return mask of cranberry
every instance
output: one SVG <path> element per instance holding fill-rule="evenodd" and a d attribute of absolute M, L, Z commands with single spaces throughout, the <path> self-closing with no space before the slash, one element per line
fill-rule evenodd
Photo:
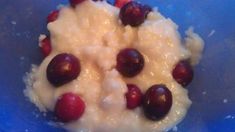
<path fill-rule="evenodd" d="M 123 7 L 124 5 L 131 1 L 132 0 L 115 0 L 115 4 L 114 5 L 119 8 Z"/>
<path fill-rule="evenodd" d="M 151 120 L 159 120 L 166 116 L 166 115 L 169 111 L 172 105 L 172 95 L 171 93 L 165 85 L 159 84 L 161 85 L 154 85 L 147 90 L 144 96 L 143 103 L 143 108 L 145 116 Z"/>
<path fill-rule="evenodd" d="M 128 77 L 133 77 L 142 71 L 142 70 L 144 66 L 144 59 L 140 52 L 138 50 L 131 48 L 127 48 L 122 50 L 118 53 L 116 60 L 117 58 L 117 64 L 116 68 L 123 76 Z"/>
<path fill-rule="evenodd" d="M 84 112 L 85 108 L 85 104 L 83 100 L 77 95 L 72 93 L 64 93 L 57 101 L 55 107 L 55 114 L 58 119 L 63 122 L 68 122 L 76 120 L 80 118 Z"/>
<path fill-rule="evenodd" d="M 172 72 L 172 75 L 175 80 L 180 84 L 185 87 L 186 86 L 192 81 L 193 77 L 193 70 L 191 66 L 188 61 L 184 60 L 179 62 L 178 62 Z"/>
<path fill-rule="evenodd" d="M 75 6 L 83 2 L 84 1 L 86 0 L 69 0 L 72 7 L 77 7 Z"/>
<path fill-rule="evenodd" d="M 150 6 L 146 5 L 143 6 L 145 14 L 145 18 L 147 18 L 148 13 L 152 11 L 152 8 Z"/>
<path fill-rule="evenodd" d="M 127 84 L 128 90 L 128 91 L 125 95 L 127 103 L 127 108 L 129 109 L 133 109 L 141 105 L 142 99 L 143 94 L 142 93 L 141 91 L 136 85 L 132 84 Z"/>
<path fill-rule="evenodd" d="M 58 18 L 59 12 L 59 10 L 55 10 L 51 12 L 47 17 L 47 23 L 53 22 L 54 21 Z"/>
<path fill-rule="evenodd" d="M 138 26 L 143 23 L 146 17 L 146 13 L 144 7 L 140 3 L 133 1 L 126 3 L 122 8 L 121 8 L 119 16 L 121 20 L 123 25 L 130 25 L 136 27 L 134 26 Z"/>
<path fill-rule="evenodd" d="M 47 37 L 43 39 L 40 43 L 40 48 L 42 53 L 44 57 L 46 57 L 50 54 L 51 50 L 51 42 L 50 37 L 47 36 Z"/>
<path fill-rule="evenodd" d="M 74 56 L 75 55 L 64 53 L 63 53 L 55 56 L 48 65 L 47 70 L 47 78 L 49 82 L 55 86 L 60 86 L 73 80 L 77 78 L 80 72 L 80 63 L 79 59 Z"/>

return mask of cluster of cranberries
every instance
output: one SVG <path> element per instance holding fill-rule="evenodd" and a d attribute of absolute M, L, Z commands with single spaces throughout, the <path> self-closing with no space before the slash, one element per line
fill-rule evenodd
<path fill-rule="evenodd" d="M 152 120 L 158 120 L 164 117 L 169 111 L 171 107 L 172 103 L 172 97 L 171 93 L 165 85 L 154 85 L 148 89 L 144 95 L 142 93 L 140 89 L 137 85 L 133 84 L 127 84 L 128 91 L 125 95 L 126 99 L 126 107 L 129 109 L 134 109 L 139 106 L 143 105 L 143 110 L 146 117 Z M 130 48 L 125 49 L 121 50 L 117 56 L 117 64 L 116 68 L 119 72 L 119 73 L 125 77 L 133 77 L 140 73 L 142 70 L 144 66 L 144 59 L 140 52 L 138 50 Z"/>
<path fill-rule="evenodd" d="M 151 120 L 159 120 L 163 118 L 169 111 L 172 105 L 172 95 L 171 93 L 166 86 L 161 84 L 157 85 L 154 85 L 149 88 L 144 95 L 142 93 L 140 89 L 136 85 L 132 84 L 128 84 L 127 87 L 128 87 L 128 91 L 125 95 L 127 103 L 127 108 L 130 109 L 134 109 L 137 107 L 142 105 L 144 113 L 147 118 Z"/>
<path fill-rule="evenodd" d="M 151 120 L 159 120 L 163 118 L 170 111 L 172 104 L 172 95 L 170 91 L 165 85 L 161 84 L 156 84 L 152 86 L 143 94 L 138 86 L 134 84 L 127 84 L 128 91 L 125 95 L 127 103 L 126 104 L 128 109 L 133 109 L 137 107 L 142 105 L 145 116 Z M 140 73 L 142 70 L 144 66 L 144 59 L 140 52 L 138 50 L 130 48 L 126 48 L 126 49 L 121 50 L 117 56 L 117 63 L 116 68 L 119 72 L 119 73 L 125 77 L 133 77 Z M 177 82 L 183 86 L 187 86 L 192 80 L 193 76 L 193 71 L 188 61 L 180 61 L 175 67 L 172 72 L 173 77 Z"/>
<path fill-rule="evenodd" d="M 134 109 L 139 106 L 142 106 L 145 116 L 151 120 L 159 120 L 163 118 L 169 111 L 172 105 L 172 95 L 169 89 L 165 85 L 161 84 L 156 84 L 152 86 L 143 94 L 139 87 L 134 84 L 127 84 L 128 91 L 125 95 L 126 101 L 127 101 L 126 106 L 129 109 Z M 47 67 L 46 71 L 46 75 L 49 82 L 55 87 L 59 87 L 74 80 L 79 76 L 81 69 L 80 62 L 78 58 L 71 54 L 66 53 L 62 53 L 55 56 L 50 62 Z M 64 93 L 57 101 L 55 107 L 55 113 L 58 119 L 63 122 L 68 122 L 76 120 L 81 117 L 85 110 L 85 103 L 79 95 L 72 93 Z M 116 59 L 117 63 L 116 68 L 119 73 L 123 76 L 128 78 L 133 77 L 137 75 L 143 70 L 145 61 L 143 55 L 137 50 L 133 48 L 127 48 L 121 50 L 118 54 Z M 148 13 L 152 10 L 149 6 L 143 5 L 137 2 L 129 0 L 115 0 L 115 6 L 121 8 L 119 16 L 121 20 L 123 25 L 130 25 L 134 27 L 138 26 L 143 23 L 146 18 Z M 183 86 L 187 86 L 192 80 L 193 76 L 193 70 L 188 61 L 180 61 L 175 67 L 172 72 L 172 76 L 177 82 Z M 49 55 L 51 51 L 51 42 L 50 37 L 45 37 L 41 42 L 41 50 L 44 56 L 45 57 Z M 47 19 L 47 23 L 53 22 L 58 18 L 59 14 L 59 10 L 55 10 L 48 15 Z M 74 7 L 78 4 L 86 0 L 69 0 L 72 7 Z M 103 1 L 101 0 L 92 0 L 95 1 Z"/>

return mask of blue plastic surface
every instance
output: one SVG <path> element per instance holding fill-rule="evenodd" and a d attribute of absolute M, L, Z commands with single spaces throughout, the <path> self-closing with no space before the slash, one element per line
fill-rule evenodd
<path fill-rule="evenodd" d="M 190 97 L 193 103 L 186 117 L 178 126 L 178 132 L 235 132 L 235 42 L 235 0 L 140 0 L 150 5 L 159 7 L 160 12 L 173 20 L 179 25 L 179 29 L 182 34 L 191 25 L 195 27 L 195 31 L 201 35 L 206 44 L 204 54 L 201 63 L 195 67 L 195 77 L 193 83 L 188 87 Z M 39 64 L 42 58 L 38 48 L 38 37 L 40 33 L 47 33 L 45 19 L 48 13 L 55 8 L 59 4 L 68 2 L 65 0 L 0 0 L 0 132 L 64 132 L 64 130 L 55 127 L 48 122 L 52 120 L 52 116 L 45 117 L 38 112 L 37 108 L 24 97 L 23 90 L 25 87 L 22 78 L 29 69 L 32 63 Z"/>

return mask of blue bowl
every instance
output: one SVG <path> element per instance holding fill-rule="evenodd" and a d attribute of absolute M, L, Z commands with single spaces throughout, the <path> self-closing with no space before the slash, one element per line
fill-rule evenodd
<path fill-rule="evenodd" d="M 201 35 L 205 41 L 206 45 L 201 63 L 195 67 L 195 77 L 192 84 L 188 87 L 190 99 L 193 103 L 186 117 L 177 127 L 179 132 L 231 132 L 235 131 L 235 51 L 235 0 L 209 0 L 205 1 L 191 0 L 139 0 L 142 2 L 150 5 L 159 7 L 160 12 L 166 16 L 171 18 L 179 25 L 179 29 L 182 34 L 191 25 L 195 26 L 195 31 Z M 25 87 L 22 78 L 29 69 L 32 63 L 39 64 L 42 60 L 42 56 L 39 51 L 38 46 L 38 37 L 40 33 L 48 33 L 46 29 L 46 17 L 49 12 L 56 8 L 57 4 L 66 4 L 68 1 L 60 0 L 55 1 L 41 0 L 0 0 L 0 132 L 62 132 L 66 131 L 51 124 L 53 117 L 50 113 L 47 116 L 43 116 L 34 105 L 30 103 L 28 99 L 24 97 L 23 90 Z"/>

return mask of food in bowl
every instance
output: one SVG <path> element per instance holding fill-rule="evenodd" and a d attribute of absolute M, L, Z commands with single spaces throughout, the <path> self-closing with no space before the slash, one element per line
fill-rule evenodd
<path fill-rule="evenodd" d="M 178 27 L 172 20 L 161 15 L 157 10 L 134 1 L 118 1 L 114 6 L 104 1 L 78 0 L 70 0 L 71 6 L 65 6 L 58 10 L 52 12 L 47 18 L 48 23 L 47 27 L 51 36 L 40 35 L 39 40 L 39 45 L 45 58 L 39 66 L 33 65 L 30 73 L 28 73 L 25 79 L 26 85 L 25 94 L 42 112 L 53 111 L 59 122 L 64 122 L 62 126 L 69 131 L 116 132 L 129 131 L 127 132 L 162 131 L 166 131 L 179 123 L 184 117 L 191 104 L 186 87 L 193 79 L 193 66 L 199 62 L 203 48 L 203 40 L 190 28 L 186 33 L 187 37 L 183 43 L 177 30 Z"/>

